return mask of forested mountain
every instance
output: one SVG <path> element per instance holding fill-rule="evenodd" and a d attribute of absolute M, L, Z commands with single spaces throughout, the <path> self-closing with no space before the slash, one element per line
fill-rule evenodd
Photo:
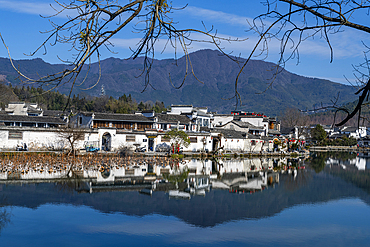
<path fill-rule="evenodd" d="M 37 103 L 43 110 L 59 110 L 68 112 L 72 110 L 73 112 L 80 111 L 101 112 L 105 112 L 129 114 L 135 113 L 137 111 L 153 111 L 160 113 L 167 110 L 163 102 L 156 101 L 155 103 L 150 101 L 138 103 L 130 94 L 127 97 L 125 94 L 117 99 L 104 95 L 97 97 L 86 95 L 74 95 L 70 98 L 64 94 L 62 94 L 57 91 L 46 91 L 41 88 L 36 88 L 32 86 L 13 87 L 0 84 L 0 88 L 4 91 L 3 95 L 14 96 L 16 99 L 0 101 L 2 107 L 12 101 L 19 101 Z M 2 95 L 0 94 L 0 100 Z"/>
<path fill-rule="evenodd" d="M 82 90 L 95 84 L 98 77 L 99 69 L 98 64 L 92 64 L 86 82 L 80 86 L 76 86 L 74 94 L 83 93 L 98 97 L 103 84 L 106 95 L 112 96 L 116 98 L 131 94 L 138 102 L 142 101 L 163 102 L 166 106 L 172 104 L 191 104 L 195 106 L 207 106 L 212 111 L 227 113 L 234 109 L 235 100 L 223 100 L 234 95 L 234 82 L 240 68 L 238 64 L 216 51 L 208 50 L 202 50 L 190 54 L 191 64 L 195 74 L 201 83 L 191 74 L 191 66 L 184 84 L 179 90 L 173 86 L 180 86 L 186 73 L 186 59 L 183 57 L 175 61 L 173 59 L 155 60 L 150 75 L 150 85 L 144 93 L 140 93 L 144 88 L 144 77 L 140 75 L 143 68 L 143 58 L 138 58 L 134 60 L 125 60 L 110 58 L 101 61 L 102 76 L 98 85 L 92 89 L 86 91 Z M 261 112 L 271 115 L 278 115 L 287 107 L 296 107 L 300 109 L 312 109 L 315 104 L 328 103 L 340 93 L 339 103 L 355 101 L 354 89 L 352 87 L 320 79 L 303 77 L 284 70 L 277 75 L 272 87 L 268 87 L 274 74 L 274 64 L 253 59 L 244 70 L 238 85 L 238 89 L 241 96 L 243 105 L 240 109 L 248 111 Z M 20 60 L 15 62 L 22 72 L 31 77 L 35 78 L 39 75 L 53 74 L 67 67 L 63 65 L 53 65 L 43 62 L 40 58 L 31 60 Z M 0 58 L 0 78 L 14 86 L 19 84 L 16 73 L 11 67 L 8 59 Z M 68 93 L 71 85 L 67 84 L 57 89 L 62 93 Z"/>

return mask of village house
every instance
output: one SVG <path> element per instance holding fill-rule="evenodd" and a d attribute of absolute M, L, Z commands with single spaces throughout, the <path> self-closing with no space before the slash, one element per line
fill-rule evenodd
<path fill-rule="evenodd" d="M 243 122 L 247 122 L 257 127 L 263 127 L 264 132 L 260 134 L 263 136 L 269 136 L 280 135 L 280 124 L 277 120 L 276 118 L 266 116 L 266 115 L 255 113 L 248 113 L 241 111 L 233 111 L 232 113 L 234 116 L 234 120 L 238 120 Z"/>
<path fill-rule="evenodd" d="M 214 120 L 212 124 L 213 128 L 219 128 L 232 129 L 248 133 L 253 135 L 266 136 L 280 136 L 280 123 L 275 119 L 277 118 L 268 117 L 262 114 L 251 113 L 247 113 L 242 111 L 232 111 L 231 114 L 214 114 Z"/>
<path fill-rule="evenodd" d="M 234 130 L 251 134 L 251 135 L 264 136 L 263 134 L 264 132 L 264 128 L 255 126 L 247 122 L 233 120 L 229 122 L 228 122 L 223 125 L 217 126 L 217 128 L 220 128 Z"/>
<path fill-rule="evenodd" d="M 139 147 L 145 146 L 147 150 L 154 150 L 155 143 L 154 140 L 157 134 L 152 132 L 153 121 L 141 114 L 118 114 L 108 113 L 86 112 L 80 112 L 70 118 L 70 125 L 75 128 L 88 129 L 96 130 L 89 134 L 85 140 L 85 145 L 89 146 L 92 145 L 102 150 L 109 151 L 114 151 L 124 146 Z"/>
<path fill-rule="evenodd" d="M 43 111 L 37 104 L 37 103 L 14 102 L 10 102 L 6 108 L 4 109 L 5 113 L 9 115 L 28 116 L 43 116 Z"/>
<path fill-rule="evenodd" d="M 152 118 L 154 123 L 153 124 L 153 128 L 157 130 L 158 131 L 167 131 L 175 128 L 176 129 L 184 131 L 195 131 L 196 127 L 196 126 L 187 116 L 183 115 L 177 115 L 165 113 L 161 113 L 157 114 L 154 114 L 156 115 Z"/>
<path fill-rule="evenodd" d="M 194 107 L 191 105 L 171 105 L 171 110 L 166 114 L 180 115 L 184 115 L 188 117 L 192 122 L 196 124 L 197 128 L 192 127 L 192 131 L 199 131 L 200 127 L 211 128 L 211 123 L 213 120 L 213 114 L 208 112 L 208 108 L 206 107 Z"/>
<path fill-rule="evenodd" d="M 3 150 L 14 150 L 19 146 L 32 149 L 47 149 L 61 148 L 63 146 L 58 138 L 58 129 L 66 125 L 64 121 L 58 118 L 41 116 L 40 117 L 20 116 L 14 115 L 0 114 L 0 148 Z"/>
<path fill-rule="evenodd" d="M 217 137 L 213 138 L 217 140 L 217 146 L 224 151 L 237 152 L 242 152 L 255 153 L 268 152 L 272 151 L 273 147 L 272 139 L 268 137 L 264 137 L 252 135 L 251 134 L 234 130 L 219 128 L 214 128 L 211 133 L 217 133 Z M 215 145 L 214 150 L 217 148 Z"/>
<path fill-rule="evenodd" d="M 224 126 L 225 124 L 234 120 L 234 115 L 230 114 L 217 114 L 217 113 L 213 115 L 214 119 L 212 123 L 212 127 L 217 127 Z"/>
<path fill-rule="evenodd" d="M 190 152 L 210 152 L 218 150 L 233 152 L 263 152 L 271 149 L 268 139 L 264 140 L 261 133 L 266 130 L 261 126 L 255 126 L 247 121 L 234 120 L 235 116 L 225 116 L 225 119 L 231 120 L 216 128 L 212 123 L 214 119 L 213 114 L 208 112 L 206 107 L 171 105 L 171 111 L 164 113 L 145 112 L 133 114 L 121 114 L 90 112 L 68 113 L 60 111 L 53 111 L 43 110 L 35 104 L 29 104 L 18 102 L 7 105 L 6 109 L 0 113 L 0 139 L 2 144 L 1 149 L 14 150 L 17 146 L 26 144 L 30 149 L 39 150 L 60 150 L 67 148 L 68 144 L 62 134 L 71 130 L 77 130 L 83 135 L 75 143 L 75 149 L 81 149 L 92 146 L 99 150 L 110 151 L 115 151 L 125 147 L 133 151 L 138 148 L 145 151 L 155 151 L 157 146 L 164 143 L 170 145 L 169 140 L 165 136 L 166 132 L 174 128 L 185 131 L 188 135 L 190 140 L 190 145 L 182 150 Z M 70 129 L 66 128 L 67 124 Z"/>
<path fill-rule="evenodd" d="M 365 127 L 354 127 L 344 126 L 344 127 L 340 129 L 340 134 L 345 135 L 349 137 L 354 137 L 352 138 L 358 139 L 363 138 L 367 136 L 367 128 Z"/>

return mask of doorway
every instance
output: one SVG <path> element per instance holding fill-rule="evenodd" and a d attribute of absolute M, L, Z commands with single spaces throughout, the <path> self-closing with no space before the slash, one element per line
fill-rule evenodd
<path fill-rule="evenodd" d="M 111 134 L 107 132 L 103 134 L 102 139 L 102 151 L 111 151 Z"/>

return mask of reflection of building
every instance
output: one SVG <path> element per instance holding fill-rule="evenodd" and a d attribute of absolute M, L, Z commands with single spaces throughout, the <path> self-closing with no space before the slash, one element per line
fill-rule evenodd
<path fill-rule="evenodd" d="M 370 154 L 368 153 L 359 153 L 357 157 L 356 158 L 356 166 L 358 170 L 370 170 Z"/>
<path fill-rule="evenodd" d="M 356 168 L 358 170 L 365 170 L 370 169 L 370 155 L 367 154 L 369 153 L 357 153 L 359 154 L 355 157 L 357 158 L 343 160 L 339 159 L 330 158 L 330 156 L 326 161 L 326 165 L 335 166 L 339 166 L 344 169 Z"/>
<path fill-rule="evenodd" d="M 272 159 L 258 158 L 248 158 L 250 159 L 245 159 L 239 160 L 235 159 L 225 160 L 220 161 L 217 165 L 217 169 L 218 173 L 222 176 L 225 174 L 230 173 L 253 172 L 258 172 L 264 170 L 272 170 L 273 168 L 273 161 Z"/>
<path fill-rule="evenodd" d="M 222 176 L 220 180 L 212 180 L 212 189 L 225 189 L 229 190 L 233 192 L 255 192 L 260 191 L 275 183 L 279 183 L 279 174 L 274 172 L 263 171 L 265 172 L 249 172 L 231 173 L 227 173 Z"/>

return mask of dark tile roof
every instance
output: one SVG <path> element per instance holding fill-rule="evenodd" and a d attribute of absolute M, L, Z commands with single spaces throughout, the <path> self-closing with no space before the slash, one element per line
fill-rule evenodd
<path fill-rule="evenodd" d="M 53 116 L 53 117 L 68 116 L 69 114 L 69 112 L 65 111 L 65 112 L 57 110 L 44 110 L 43 112 L 43 116 Z"/>
<path fill-rule="evenodd" d="M 40 113 L 43 111 L 32 106 L 28 106 L 27 112 L 30 113 Z"/>
<path fill-rule="evenodd" d="M 250 123 L 241 121 L 232 120 L 231 122 L 239 126 L 240 127 L 245 127 L 243 128 L 248 127 L 250 129 L 255 129 L 262 130 L 265 128 L 257 126 L 256 126 Z"/>
<path fill-rule="evenodd" d="M 189 124 L 191 121 L 188 117 L 184 115 L 166 114 L 157 114 L 156 116 L 158 120 L 158 123 L 173 123 L 178 124 L 176 123 L 180 122 L 180 124 Z"/>
<path fill-rule="evenodd" d="M 341 132 L 355 132 L 359 129 L 356 127 L 345 127 L 347 128 L 343 128 L 342 127 Z"/>
<path fill-rule="evenodd" d="M 272 129 L 269 129 L 268 132 L 270 134 L 279 135 L 282 133 L 278 130 Z"/>
<path fill-rule="evenodd" d="M 342 134 L 335 134 L 331 135 L 327 138 L 332 139 L 342 138 L 344 136 L 348 137 L 348 135 Z"/>
<path fill-rule="evenodd" d="M 34 116 L 14 115 L 0 114 L 0 122 L 23 122 L 38 123 L 42 123 L 61 124 L 67 124 L 61 119 L 56 117 L 42 116 Z"/>
<path fill-rule="evenodd" d="M 204 127 L 199 127 L 199 131 L 204 132 L 209 132 L 212 130 L 210 128 L 206 127 L 202 126 Z"/>
<path fill-rule="evenodd" d="M 98 120 L 117 121 L 122 121 L 141 122 L 153 122 L 153 121 L 146 117 L 140 114 L 124 114 L 104 113 L 94 113 L 94 120 Z M 84 114 L 85 115 L 90 115 L 90 117 L 93 113 Z"/>
<path fill-rule="evenodd" d="M 229 124 L 230 123 L 232 123 L 242 128 L 248 128 L 254 130 L 261 130 L 265 129 L 263 127 L 259 127 L 247 122 L 245 122 L 238 120 L 233 120 L 229 122 L 228 122 L 223 125 L 220 125 L 223 127 Z"/>
<path fill-rule="evenodd" d="M 280 130 L 281 134 L 287 135 L 288 134 L 294 133 L 295 130 L 294 127 L 281 127 Z"/>
<path fill-rule="evenodd" d="M 215 128 L 211 131 L 214 133 L 220 133 L 226 138 L 244 139 L 249 136 L 247 133 L 233 130 L 227 129 L 217 128 Z"/>

